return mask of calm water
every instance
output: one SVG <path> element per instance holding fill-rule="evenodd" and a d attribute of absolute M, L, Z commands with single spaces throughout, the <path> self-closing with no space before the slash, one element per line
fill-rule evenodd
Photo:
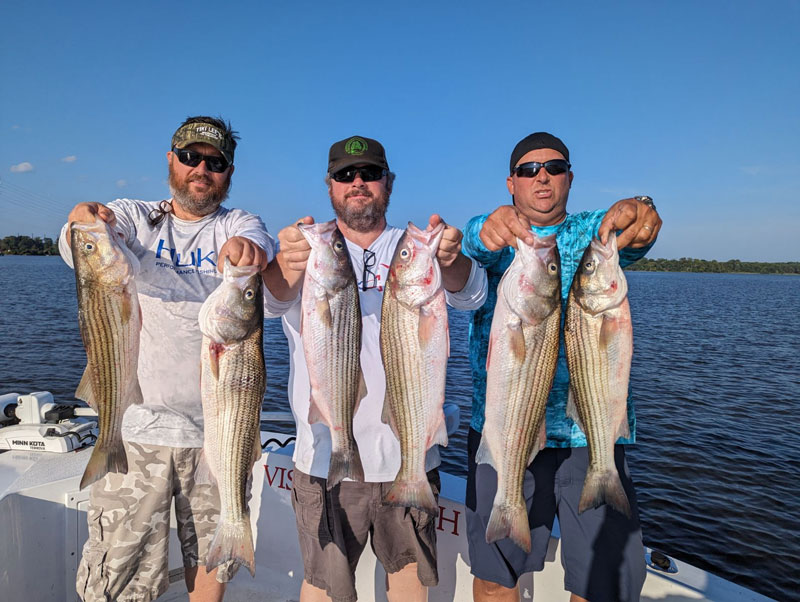
<path fill-rule="evenodd" d="M 779 600 L 800 599 L 800 570 L 797 566 L 800 537 L 800 438 L 796 424 L 800 411 L 800 349 L 797 322 L 800 311 L 800 278 L 781 276 L 655 273 L 628 273 L 635 342 L 631 387 L 637 404 L 638 444 L 629 449 L 629 461 L 637 486 L 646 544 Z M 0 393 L 51 390 L 57 399 L 71 400 L 86 361 L 77 326 L 74 276 L 59 258 L 0 257 Z M 446 470 L 463 476 L 466 463 L 466 430 L 470 417 L 471 380 L 467 355 L 467 313 L 451 313 L 451 348 L 446 397 L 462 405 L 461 429 L 443 454 Z M 279 322 L 266 321 L 266 347 L 269 382 L 264 409 L 287 410 L 288 351 Z"/>

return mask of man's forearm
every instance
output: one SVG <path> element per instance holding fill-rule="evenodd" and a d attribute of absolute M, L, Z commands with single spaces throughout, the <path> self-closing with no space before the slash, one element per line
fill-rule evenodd
<path fill-rule="evenodd" d="M 284 256 L 279 252 L 262 273 L 263 280 L 272 295 L 279 301 L 290 301 L 296 298 L 301 287 L 305 272 L 291 269 L 286 265 Z"/>

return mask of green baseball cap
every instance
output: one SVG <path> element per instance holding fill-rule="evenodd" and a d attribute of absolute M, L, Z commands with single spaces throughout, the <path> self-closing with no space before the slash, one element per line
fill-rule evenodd
<path fill-rule="evenodd" d="M 370 164 L 389 170 L 384 148 L 378 140 L 359 136 L 352 136 L 335 143 L 330 147 L 328 173 L 331 174 L 347 167 L 359 164 Z"/>
<path fill-rule="evenodd" d="M 225 135 L 225 132 L 211 123 L 199 122 L 195 122 L 181 126 L 174 134 L 172 138 L 172 147 L 182 149 L 193 143 L 203 143 L 208 144 L 219 150 L 228 162 L 232 164 L 234 157 L 234 152 L 233 139 Z"/>

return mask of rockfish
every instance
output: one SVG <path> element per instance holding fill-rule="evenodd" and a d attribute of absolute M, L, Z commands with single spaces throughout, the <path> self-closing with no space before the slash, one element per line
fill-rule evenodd
<path fill-rule="evenodd" d="M 218 526 L 208 551 L 205 564 L 208 571 L 231 560 L 247 567 L 255 575 L 254 547 L 247 500 L 247 486 L 253 465 L 261 457 L 260 412 L 266 385 L 266 375 L 263 351 L 263 303 L 262 280 L 257 266 L 233 266 L 226 256 L 222 282 L 202 305 L 199 315 L 200 328 L 203 334 L 201 357 L 201 391 L 204 420 L 204 455 L 208 468 L 218 484 L 221 506 Z"/>
<path fill-rule="evenodd" d="M 407 230 L 400 240 L 391 263 L 382 304 L 380 342 L 386 378 L 386 394 L 382 420 L 390 424 L 400 443 L 401 466 L 392 486 L 383 499 L 391 505 L 415 507 L 433 515 L 438 514 L 438 505 L 426 476 L 425 459 L 427 450 L 436 444 L 444 445 L 448 442 L 443 410 L 446 370 L 449 351 L 448 318 L 440 267 L 435 257 L 445 226 L 443 222 L 430 231 L 422 231 L 409 222 Z"/>
<path fill-rule="evenodd" d="M 570 378 L 570 395 L 567 412 L 584 432 L 588 442 L 590 462 L 579 504 L 579 513 L 606 503 L 629 517 L 631 510 L 614 461 L 614 445 L 618 438 L 629 436 L 627 409 L 628 386 L 633 347 L 631 318 L 627 294 L 627 283 L 619 262 L 616 234 L 611 233 L 606 246 L 594 238 L 584 253 L 571 287 L 568 299 L 564 335 Z"/>
<path fill-rule="evenodd" d="M 356 440 L 353 435 L 353 417 L 360 400 L 367 394 L 360 363 L 362 325 L 357 283 L 344 237 L 333 220 L 325 223 L 298 226 L 312 248 L 307 264 L 303 286 L 301 334 L 311 387 L 310 404 L 308 420 L 310 424 L 321 422 L 329 426 L 332 448 L 327 483 L 328 490 L 345 478 L 363 482 L 364 474 Z"/>
<path fill-rule="evenodd" d="M 486 540 L 489 544 L 509 536 L 521 549 L 530 552 L 530 529 L 523 492 L 523 481 L 526 469 L 546 442 L 545 421 L 545 408 L 554 377 L 558 355 L 561 306 L 561 288 L 559 255 L 554 235 L 541 238 L 534 235 L 534 242 L 530 246 L 518 239 L 515 257 L 499 283 L 488 348 L 485 423 L 475 462 L 490 464 L 497 471 L 498 485 L 486 533 Z"/>
<path fill-rule="evenodd" d="M 139 268 L 139 261 L 104 221 L 97 219 L 93 224 L 72 222 L 70 240 L 77 287 L 79 328 L 87 355 L 87 365 L 75 395 L 88 403 L 98 413 L 99 435 L 80 484 L 81 489 L 105 476 L 109 472 L 127 474 L 128 468 L 127 459 L 121 435 L 122 417 L 131 404 L 142 404 L 142 394 L 137 376 L 141 314 L 134 278 Z"/>

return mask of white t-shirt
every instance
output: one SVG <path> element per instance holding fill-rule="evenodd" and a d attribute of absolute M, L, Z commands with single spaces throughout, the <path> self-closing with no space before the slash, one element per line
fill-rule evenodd
<path fill-rule="evenodd" d="M 109 203 L 117 218 L 116 229 L 123 234 L 125 242 L 138 258 L 141 266 L 135 280 L 142 313 L 138 373 L 144 404 L 129 407 L 123 419 L 123 439 L 140 443 L 176 447 L 203 447 L 203 421 L 200 387 L 200 359 L 202 335 L 198 323 L 199 309 L 207 297 L 220 284 L 222 276 L 217 269 L 217 253 L 228 239 L 237 236 L 248 238 L 264 249 L 271 260 L 275 253 L 275 244 L 259 217 L 242 210 L 221 207 L 215 212 L 196 221 L 185 221 L 169 213 L 155 227 L 149 224 L 148 215 L 160 203 L 121 199 Z M 59 240 L 59 250 L 66 263 L 72 267 L 73 262 L 65 225 Z M 270 315 L 270 308 L 268 303 L 265 311 Z M 281 312 L 285 309 L 275 302 Z"/>
<path fill-rule="evenodd" d="M 363 290 L 365 250 L 347 239 L 348 249 L 359 286 L 359 294 L 362 317 L 362 347 L 360 357 L 368 395 L 362 400 L 354 418 L 354 435 L 358 444 L 366 482 L 388 482 L 394 479 L 400 468 L 400 449 L 399 442 L 389 426 L 381 421 L 385 392 L 385 375 L 382 364 L 379 337 L 382 299 L 390 262 L 404 230 L 388 226 L 367 250 L 375 252 L 375 261 L 370 271 L 375 275 L 366 274 L 367 285 L 374 287 Z M 308 419 L 310 392 L 309 376 L 299 331 L 301 312 L 300 297 L 283 316 L 283 328 L 288 340 L 291 360 L 288 395 L 297 426 L 297 434 L 294 456 L 295 465 L 301 472 L 327 479 L 331 450 L 330 428 L 320 423 L 310 425 Z M 473 260 L 470 275 L 465 287 L 457 293 L 446 293 L 448 304 L 457 309 L 470 310 L 480 307 L 485 299 L 487 290 L 485 271 Z M 438 445 L 427 452 L 426 471 L 440 464 Z M 267 289 L 264 297 L 273 299 Z"/>

